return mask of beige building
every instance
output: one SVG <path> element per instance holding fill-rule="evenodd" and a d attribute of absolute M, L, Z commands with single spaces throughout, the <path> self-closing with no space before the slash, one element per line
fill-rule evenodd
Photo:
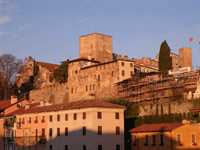
<path fill-rule="evenodd" d="M 124 148 L 124 113 L 125 107 L 120 105 L 112 104 L 107 102 L 96 100 L 88 100 L 84 101 L 74 102 L 64 104 L 60 104 L 48 106 L 44 106 L 45 104 L 41 102 L 39 106 L 36 102 L 36 104 L 29 105 L 7 115 L 4 117 L 10 117 L 14 115 L 17 121 L 14 126 L 14 134 L 13 138 L 7 135 L 7 141 L 5 141 L 6 147 L 8 147 L 8 141 L 12 142 L 15 146 L 12 150 L 15 148 L 18 150 L 25 149 L 36 149 L 61 150 L 66 149 L 70 150 L 79 149 L 101 150 L 105 149 L 114 150 L 119 150 Z"/>

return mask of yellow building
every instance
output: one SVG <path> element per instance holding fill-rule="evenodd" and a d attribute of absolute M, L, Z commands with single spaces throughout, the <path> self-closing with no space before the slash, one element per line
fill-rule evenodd
<path fill-rule="evenodd" d="M 164 124 L 144 124 L 129 131 L 131 134 L 131 144 L 132 150 L 161 150 L 159 149 L 166 150 L 195 150 L 200 149 L 200 126 L 188 124 L 178 123 L 168 123 Z"/>

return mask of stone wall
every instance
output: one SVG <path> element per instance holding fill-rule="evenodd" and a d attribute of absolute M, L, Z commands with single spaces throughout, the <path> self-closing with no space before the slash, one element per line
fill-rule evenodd
<path fill-rule="evenodd" d="M 68 91 L 67 84 L 65 83 L 61 83 L 63 84 L 56 83 L 58 84 L 47 86 L 46 86 L 43 88 L 35 90 L 30 91 L 29 99 L 31 102 L 34 101 L 34 103 L 39 101 L 42 100 L 52 103 L 58 104 L 59 103 L 64 103 L 69 101 Z"/>
<path fill-rule="evenodd" d="M 171 109 L 171 113 L 188 113 L 189 111 L 192 107 L 192 99 L 191 101 L 179 102 L 171 102 L 170 105 Z M 150 104 L 146 105 L 140 106 L 140 112 L 139 116 L 150 115 L 155 115 L 156 113 L 156 104 Z M 162 103 L 163 108 L 163 114 L 169 114 L 169 103 Z M 161 112 L 161 103 L 159 104 L 158 105 L 158 113 L 160 116 Z"/>

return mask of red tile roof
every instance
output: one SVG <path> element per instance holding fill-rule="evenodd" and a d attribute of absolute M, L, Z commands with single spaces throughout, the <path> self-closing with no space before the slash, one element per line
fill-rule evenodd
<path fill-rule="evenodd" d="M 37 64 L 47 69 L 52 72 L 53 70 L 60 67 L 60 65 L 47 63 L 43 62 L 36 62 Z"/>
<path fill-rule="evenodd" d="M 14 115 L 22 112 L 25 111 L 25 107 L 23 107 L 21 108 L 6 115 L 3 117 L 13 116 Z M 36 106 L 40 105 L 40 103 L 32 103 L 34 104 L 30 104 L 30 108 L 32 108 Z"/>
<path fill-rule="evenodd" d="M 6 108 L 11 105 L 11 100 L 6 100 L 8 101 L 0 101 L 0 110 L 4 110 Z"/>
<path fill-rule="evenodd" d="M 138 127 L 132 129 L 128 131 L 134 133 L 149 132 L 154 132 L 167 131 L 171 131 L 185 124 L 179 123 L 167 123 L 163 124 L 144 124 Z"/>
<path fill-rule="evenodd" d="M 194 91 L 198 88 L 196 87 L 192 87 L 194 88 L 188 88 L 184 89 L 184 92 L 189 91 Z"/>
<path fill-rule="evenodd" d="M 21 114 L 30 113 L 34 113 L 49 112 L 54 111 L 67 110 L 74 109 L 89 108 L 93 107 L 104 108 L 111 108 L 126 109 L 126 107 L 120 105 L 109 103 L 104 101 L 96 100 L 86 100 L 84 101 L 80 101 L 67 103 L 63 104 L 59 104 L 48 106 L 37 107 L 33 107 L 29 109 L 25 110 L 26 109 L 21 109 L 18 111 L 14 113 L 17 114 Z"/>

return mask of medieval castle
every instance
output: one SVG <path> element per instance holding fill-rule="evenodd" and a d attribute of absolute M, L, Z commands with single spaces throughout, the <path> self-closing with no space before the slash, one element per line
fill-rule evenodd
<path fill-rule="evenodd" d="M 42 100 L 55 104 L 69 102 L 92 99 L 106 99 L 113 98 L 119 96 L 118 87 L 115 85 L 119 85 L 121 82 L 131 78 L 133 74 L 140 73 L 145 73 L 151 75 L 152 72 L 158 72 L 159 53 L 155 59 L 147 58 L 135 59 L 137 58 L 131 58 L 129 59 L 127 55 L 123 56 L 118 54 L 114 54 L 113 51 L 112 36 L 109 36 L 97 33 L 93 33 L 95 34 L 91 34 L 79 37 L 79 59 L 69 60 L 68 73 L 68 81 L 65 83 L 56 83 L 55 81 L 51 82 L 49 80 L 50 75 L 52 75 L 54 69 L 58 68 L 60 66 L 53 64 L 40 62 L 36 62 L 39 67 L 39 71 L 36 78 L 34 82 L 35 89 L 30 92 L 29 100 L 33 102 L 38 102 Z M 185 67 L 189 67 L 192 72 L 192 49 L 183 47 L 179 49 L 179 55 L 172 53 L 170 54 L 172 58 L 173 69 L 176 69 Z M 27 82 L 32 75 L 33 77 L 33 61 L 31 61 L 21 68 L 20 75 L 17 79 L 17 85 L 20 87 L 22 83 Z"/>

